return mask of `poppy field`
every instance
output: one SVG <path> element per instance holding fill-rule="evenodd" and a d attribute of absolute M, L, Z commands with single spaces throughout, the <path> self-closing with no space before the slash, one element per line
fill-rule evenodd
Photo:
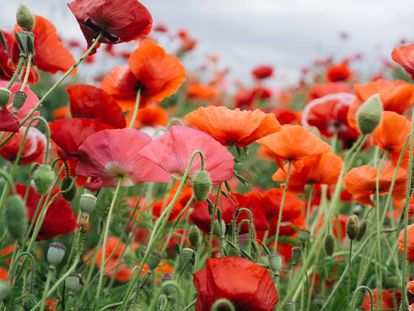
<path fill-rule="evenodd" d="M 77 22 L 84 41 L 63 39 L 47 16 L 35 15 L 26 5 L 20 5 L 16 13 L 16 25 L 10 29 L 0 29 L 0 310 L 146 310 L 209 311 L 414 310 L 414 167 L 414 45 L 403 43 L 388 52 L 386 61 L 378 66 L 376 75 L 360 79 L 357 68 L 358 54 L 341 59 L 320 59 L 302 71 L 299 83 L 274 89 L 269 81 L 278 73 L 271 65 L 259 64 L 248 73 L 248 83 L 231 83 L 229 71 L 218 65 L 219 56 L 210 54 L 197 70 L 186 66 L 186 59 L 197 47 L 198 41 L 187 30 L 173 31 L 163 24 L 154 24 L 151 12 L 137 0 L 70 0 L 67 7 Z M 83 68 L 91 68 L 92 78 L 83 76 Z"/>

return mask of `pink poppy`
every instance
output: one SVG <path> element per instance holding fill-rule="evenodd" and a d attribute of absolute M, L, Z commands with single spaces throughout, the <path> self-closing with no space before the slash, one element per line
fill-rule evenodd
<path fill-rule="evenodd" d="M 182 126 L 173 126 L 169 131 L 148 145 L 142 150 L 141 154 L 155 163 L 173 176 L 178 178 L 182 177 L 193 153 L 197 150 L 203 152 L 205 164 L 204 168 L 209 174 L 214 185 L 229 179 L 233 176 L 234 159 L 230 152 L 216 140 L 207 134 L 198 130 Z M 193 162 L 189 175 L 190 179 L 201 167 L 200 158 L 197 156 Z"/>
<path fill-rule="evenodd" d="M 122 186 L 130 186 L 145 182 L 169 182 L 170 178 L 168 174 L 156 165 L 140 154 L 141 149 L 151 142 L 151 138 L 147 135 L 135 129 L 110 129 L 101 131 L 86 138 L 78 149 L 79 161 L 75 170 L 78 175 L 92 177 L 93 181 L 87 186 L 92 189 L 97 189 L 101 187 L 114 187 L 118 178 L 122 178 Z"/>

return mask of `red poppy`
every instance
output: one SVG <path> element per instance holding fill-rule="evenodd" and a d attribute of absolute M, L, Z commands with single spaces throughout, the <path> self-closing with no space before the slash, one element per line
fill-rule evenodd
<path fill-rule="evenodd" d="M 410 262 L 414 262 L 414 224 L 412 224 L 407 227 L 407 260 Z M 398 248 L 400 253 L 403 254 L 404 252 L 404 229 L 400 231 L 398 238 Z"/>
<path fill-rule="evenodd" d="M 58 195 L 48 209 L 43 223 L 40 230 L 37 240 L 47 240 L 60 235 L 66 234 L 75 230 L 77 226 L 76 221 L 77 216 L 74 214 L 70 205 L 61 195 Z M 30 187 L 26 204 L 29 220 L 32 221 L 37 208 L 41 196 L 36 192 L 34 188 Z M 24 198 L 26 191 L 26 185 L 16 184 L 16 192 Z"/>
<path fill-rule="evenodd" d="M 114 44 L 134 40 L 150 32 L 152 25 L 152 18 L 146 7 L 136 0 L 98 0 L 94 1 L 86 0 L 75 0 L 67 4 L 78 22 L 89 47 L 101 31 L 103 34 L 102 42 Z"/>
<path fill-rule="evenodd" d="M 332 65 L 327 69 L 326 76 L 327 81 L 332 82 L 338 82 L 347 80 L 351 77 L 352 73 L 346 63 L 340 63 L 342 64 Z"/>
<path fill-rule="evenodd" d="M 9 80 L 13 75 L 16 66 L 13 62 L 13 47 L 16 43 L 16 41 L 13 35 L 5 31 L 0 30 L 0 35 L 2 35 L 5 40 L 6 46 L 7 44 L 7 49 L 2 45 L 4 44 L 0 44 L 0 79 L 2 79 Z"/>
<path fill-rule="evenodd" d="M 301 116 L 300 112 L 287 108 L 276 108 L 271 110 L 271 111 L 275 116 L 281 125 L 289 124 L 296 125 L 300 123 L 301 117 Z"/>
<path fill-rule="evenodd" d="M 98 121 L 109 125 L 115 128 L 124 128 L 126 124 L 125 118 L 121 109 L 113 98 L 107 94 L 103 90 L 90 85 L 82 84 L 70 86 L 66 89 L 69 95 L 71 115 L 75 118 L 85 118 L 94 119 Z"/>
<path fill-rule="evenodd" d="M 338 93 L 352 93 L 352 90 L 348 84 L 343 82 L 332 82 L 330 83 L 318 84 L 314 84 L 309 91 L 308 96 L 310 100 L 315 99 L 328 95 Z"/>
<path fill-rule="evenodd" d="M 240 257 L 227 257 L 221 258 L 207 259 L 206 268 L 201 269 L 193 275 L 194 284 L 198 293 L 198 297 L 196 307 L 196 311 L 209 311 L 216 300 L 220 298 L 224 298 L 230 300 L 237 310 L 246 310 L 269 311 L 274 309 L 279 299 L 274 283 L 268 270 L 255 263 Z"/>
<path fill-rule="evenodd" d="M 273 114 L 267 114 L 258 109 L 253 111 L 242 111 L 239 109 L 231 110 L 224 106 L 218 107 L 214 106 L 205 107 L 201 107 L 185 116 L 185 120 L 211 136 L 224 145 L 235 145 L 239 147 L 244 147 L 265 136 L 275 132 L 281 128 L 279 123 Z"/>
<path fill-rule="evenodd" d="M 120 67 L 115 67 L 109 74 L 104 77 L 101 87 L 110 95 L 114 97 L 116 100 L 129 102 L 133 106 L 138 89 L 141 89 L 140 98 L 140 106 L 142 107 L 151 103 L 158 103 L 175 93 L 184 81 L 186 76 L 185 69 L 177 57 L 166 53 L 161 47 L 151 40 L 143 40 L 140 45 L 131 55 L 128 61 L 128 66 Z"/>
<path fill-rule="evenodd" d="M 188 31 L 185 30 L 183 29 L 178 32 L 178 37 L 181 42 L 177 52 L 178 55 L 181 54 L 188 52 L 194 49 L 197 45 L 198 41 L 190 36 L 188 32 Z"/>
<path fill-rule="evenodd" d="M 391 289 L 373 289 L 372 292 L 374 304 L 375 305 L 371 306 L 369 293 L 365 294 L 365 295 L 361 304 L 361 308 L 365 311 L 368 311 L 372 309 L 377 310 L 381 305 L 381 310 L 386 311 L 392 311 L 397 309 L 400 304 L 401 298 L 401 293 L 399 290 Z M 381 297 L 378 296 L 381 295 Z"/>
<path fill-rule="evenodd" d="M 131 186 L 139 183 L 148 182 L 166 182 L 170 181 L 169 175 L 163 170 L 145 157 L 140 154 L 141 149 L 148 145 L 152 141 L 149 136 L 135 129 L 109 129 L 101 131 L 89 136 L 83 141 L 78 150 L 79 160 L 75 171 L 78 175 L 92 177 L 93 181 L 87 186 L 93 189 L 97 189 L 101 187 L 114 187 L 118 178 L 122 178 L 122 186 Z"/>
<path fill-rule="evenodd" d="M 414 79 L 414 44 L 410 44 L 412 45 L 402 46 L 398 48 L 397 48 L 392 51 L 392 59 L 403 67 L 412 79 Z"/>
<path fill-rule="evenodd" d="M 268 78 L 272 76 L 274 71 L 273 67 L 269 65 L 260 65 L 262 66 L 258 66 L 252 70 L 251 74 L 255 79 L 262 80 Z"/>

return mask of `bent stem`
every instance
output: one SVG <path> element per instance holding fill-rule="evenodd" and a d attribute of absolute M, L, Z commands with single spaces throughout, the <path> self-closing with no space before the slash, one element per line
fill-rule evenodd
<path fill-rule="evenodd" d="M 140 86 L 137 92 L 134 108 L 132 117 L 131 118 L 128 128 L 133 128 L 135 123 L 135 121 L 137 117 L 140 104 L 141 87 Z"/>

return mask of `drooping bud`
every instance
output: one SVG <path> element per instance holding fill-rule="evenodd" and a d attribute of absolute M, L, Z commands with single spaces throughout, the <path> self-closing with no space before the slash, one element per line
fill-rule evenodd
<path fill-rule="evenodd" d="M 201 202 L 206 200 L 211 190 L 212 185 L 211 180 L 208 174 L 205 170 L 199 170 L 195 175 L 192 180 L 192 185 L 194 196 L 196 200 L 197 201 Z"/>
<path fill-rule="evenodd" d="M 381 120 L 383 112 L 383 108 L 381 100 L 379 94 L 375 94 L 367 99 L 359 109 L 357 115 L 358 126 L 362 134 L 368 134 L 372 133 L 379 124 Z"/>
<path fill-rule="evenodd" d="M 155 252 L 151 252 L 148 259 L 148 266 L 150 270 L 154 270 L 159 264 L 161 260 L 161 257 L 159 253 Z"/>
<path fill-rule="evenodd" d="M 305 242 L 309 241 L 310 237 L 310 231 L 303 229 L 301 231 L 300 229 L 299 236 L 299 240 L 303 243 L 307 243 Z"/>
<path fill-rule="evenodd" d="M 11 286 L 5 281 L 0 281 L 0 301 L 7 299 L 11 292 Z"/>
<path fill-rule="evenodd" d="M 18 91 L 14 93 L 13 99 L 12 103 L 15 110 L 19 110 L 24 104 L 26 102 L 27 96 L 23 91 Z"/>
<path fill-rule="evenodd" d="M 25 206 L 24 202 L 21 196 L 17 195 L 13 195 L 8 198 L 6 202 L 5 217 L 5 224 L 10 235 L 13 239 L 18 240 L 22 239 L 26 231 L 28 222 L 27 215 L 27 210 Z"/>
<path fill-rule="evenodd" d="M 335 241 L 332 235 L 330 234 L 328 234 L 325 239 L 324 248 L 325 246 L 325 251 L 328 256 L 332 256 L 334 252 L 335 248 Z"/>
<path fill-rule="evenodd" d="M 66 249 L 66 248 L 63 244 L 58 242 L 55 242 L 50 244 L 47 253 L 47 260 L 49 264 L 50 265 L 55 267 L 59 265 L 62 261 L 65 255 Z"/>
<path fill-rule="evenodd" d="M 65 285 L 66 289 L 71 290 L 69 291 L 76 292 L 83 288 L 83 281 L 80 275 L 75 273 L 71 273 L 65 280 Z"/>
<path fill-rule="evenodd" d="M 223 219 L 220 223 L 217 219 L 217 221 L 214 221 L 213 226 L 213 232 L 216 236 L 221 237 L 225 235 L 226 231 L 226 225 Z"/>
<path fill-rule="evenodd" d="M 300 260 L 302 255 L 302 249 L 299 247 L 293 247 L 292 249 L 292 253 L 291 260 L 293 264 L 295 264 L 299 263 Z"/>
<path fill-rule="evenodd" d="M 16 15 L 16 20 L 18 25 L 24 30 L 28 31 L 32 31 L 34 27 L 35 21 L 35 19 L 32 13 L 25 5 L 21 4 L 18 8 Z"/>
<path fill-rule="evenodd" d="M 73 185 L 69 190 L 69 188 L 72 184 L 73 180 L 70 176 L 66 176 L 62 181 L 61 188 L 64 192 L 62 192 L 62 196 L 68 201 L 72 201 L 76 194 L 76 187 Z"/>
<path fill-rule="evenodd" d="M 45 194 L 50 188 L 51 187 L 55 177 L 55 173 L 49 165 L 43 164 L 37 168 L 33 175 L 33 178 L 36 190 L 39 194 Z"/>
<path fill-rule="evenodd" d="M 9 101 L 12 93 L 11 92 L 11 91 L 4 87 L 1 87 L 0 90 L 0 107 L 2 107 L 8 104 Z"/>
<path fill-rule="evenodd" d="M 367 222 L 363 220 L 363 221 L 360 222 L 359 226 L 359 230 L 358 234 L 356 238 L 357 241 L 361 241 L 364 236 L 366 232 L 367 226 Z"/>
<path fill-rule="evenodd" d="M 85 193 L 80 196 L 80 204 L 79 202 L 80 209 L 82 213 L 90 214 L 91 213 L 95 210 L 97 202 L 97 197 L 90 193 Z"/>
<path fill-rule="evenodd" d="M 269 265 L 273 272 L 277 274 L 278 274 L 282 266 L 282 258 L 280 254 L 278 253 L 274 253 L 270 255 L 268 255 L 268 257 Z"/>
<path fill-rule="evenodd" d="M 359 224 L 359 220 L 358 216 L 354 215 L 353 215 L 348 218 L 347 224 L 346 226 L 347 234 L 350 240 L 353 240 L 358 236 L 359 232 L 360 225 Z"/>
<path fill-rule="evenodd" d="M 200 241 L 200 234 L 197 228 L 194 227 L 190 230 L 189 235 L 189 241 L 191 245 L 191 246 L 196 247 L 199 245 Z"/>

